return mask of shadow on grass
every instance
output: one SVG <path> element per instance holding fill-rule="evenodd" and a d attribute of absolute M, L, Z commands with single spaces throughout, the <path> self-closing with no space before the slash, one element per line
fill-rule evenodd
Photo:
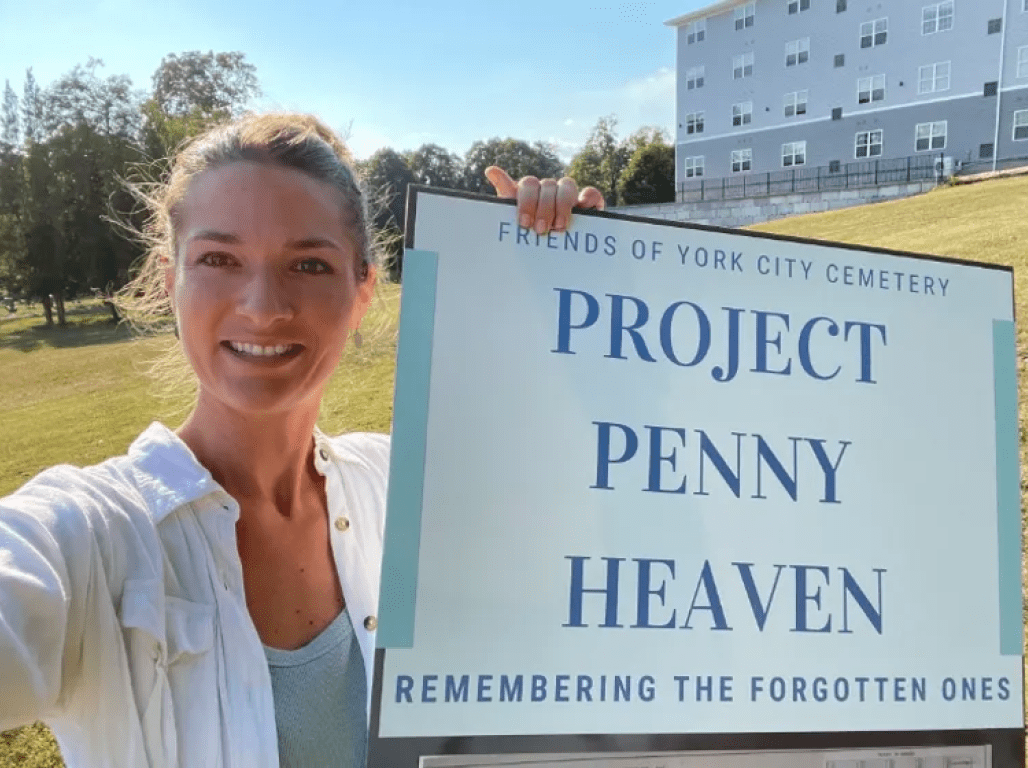
<path fill-rule="evenodd" d="M 63 328 L 56 325 L 48 327 L 43 323 L 26 327 L 22 326 L 9 332 L 5 332 L 4 323 L 0 323 L 0 349 L 12 349 L 24 352 L 31 352 L 45 347 L 56 348 L 75 348 L 93 345 L 121 342 L 133 338 L 133 332 L 124 324 L 115 324 L 108 315 L 95 314 L 69 323 Z"/>

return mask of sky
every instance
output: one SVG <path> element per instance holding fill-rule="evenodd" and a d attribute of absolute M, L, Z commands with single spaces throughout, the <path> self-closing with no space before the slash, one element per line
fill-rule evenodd
<path fill-rule="evenodd" d="M 710 3 L 699 0 L 657 0 L 600 4 L 583 0 L 308 0 L 289 7 L 283 2 L 227 0 L 0 0 L 0 75 L 20 94 L 28 66 L 42 87 L 92 56 L 105 62 L 98 75 L 128 74 L 137 88 L 147 89 L 163 55 L 193 50 L 242 51 L 255 67 L 264 94 L 255 104 L 256 108 L 312 111 L 349 138 L 351 149 L 361 159 L 386 146 L 402 151 L 433 142 L 462 155 L 475 140 L 504 137 L 553 143 L 564 160 L 570 160 L 600 116 L 616 114 L 621 137 L 643 126 L 659 125 L 673 136 L 675 31 L 664 22 Z"/>

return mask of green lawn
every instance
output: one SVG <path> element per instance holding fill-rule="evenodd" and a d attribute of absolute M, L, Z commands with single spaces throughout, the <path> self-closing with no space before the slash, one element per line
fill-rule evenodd
<path fill-rule="evenodd" d="M 175 428 L 187 414 L 192 395 L 179 374 L 166 374 L 156 386 L 144 370 L 174 340 L 168 336 L 133 340 L 126 331 L 111 325 L 102 308 L 86 304 L 65 329 L 44 329 L 41 318 L 0 318 L 0 374 L 3 378 L 0 408 L 0 496 L 10 492 L 40 470 L 57 463 L 90 464 L 124 452 L 133 439 L 155 418 Z M 1024 208 L 1028 195 L 1028 177 L 937 190 L 917 198 L 783 220 L 753 228 L 759 230 L 959 257 L 1016 266 L 1017 316 L 1028 317 L 1028 219 Z M 351 350 L 327 391 L 321 425 L 328 433 L 352 430 L 388 431 L 391 422 L 398 287 L 384 285 L 365 326 L 368 341 L 360 351 Z M 0 768 L 36 768 L 62 765 L 57 750 L 44 727 L 36 726 L 0 734 Z M 1025 429 L 1028 419 L 1024 362 L 1028 348 L 1028 323 L 1018 328 L 1018 354 L 1021 382 L 1022 466 L 1025 461 Z"/>

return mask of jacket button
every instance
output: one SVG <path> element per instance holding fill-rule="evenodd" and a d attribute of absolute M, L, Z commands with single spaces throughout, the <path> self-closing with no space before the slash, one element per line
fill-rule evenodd
<path fill-rule="evenodd" d="M 369 631 L 373 631 L 377 629 L 377 618 L 374 616 L 367 616 L 364 621 L 364 625 L 365 629 Z"/>
<path fill-rule="evenodd" d="M 336 517 L 334 525 L 339 532 L 344 532 L 348 530 L 350 526 L 349 520 L 344 516 Z"/>

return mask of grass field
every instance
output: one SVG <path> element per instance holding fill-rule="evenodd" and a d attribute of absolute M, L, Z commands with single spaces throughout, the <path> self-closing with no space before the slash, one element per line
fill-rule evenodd
<path fill-rule="evenodd" d="M 124 330 L 111 325 L 102 308 L 85 306 L 66 329 L 44 329 L 40 318 L 0 320 L 0 496 L 10 492 L 42 469 L 57 463 L 90 464 L 124 452 L 135 437 L 154 419 L 176 428 L 188 411 L 192 395 L 188 388 L 173 383 L 177 378 L 167 376 L 163 395 L 145 373 L 145 366 L 173 341 L 169 335 L 135 340 Z M 758 230 L 945 255 L 1015 266 L 1018 317 L 1028 317 L 1028 216 L 1024 214 L 1028 197 L 1028 177 L 937 190 L 913 199 L 784 220 L 760 226 Z M 398 287 L 383 285 L 366 326 L 368 341 L 360 351 L 351 351 L 329 387 L 321 425 L 329 433 L 350 430 L 388 431 L 391 422 Z M 0 735 L 0 768 L 37 768 L 62 765 L 56 747 L 45 728 L 39 725 Z M 1021 460 L 1024 467 L 1028 400 L 1024 364 L 1028 344 L 1028 323 L 1018 328 L 1021 418 Z"/>

